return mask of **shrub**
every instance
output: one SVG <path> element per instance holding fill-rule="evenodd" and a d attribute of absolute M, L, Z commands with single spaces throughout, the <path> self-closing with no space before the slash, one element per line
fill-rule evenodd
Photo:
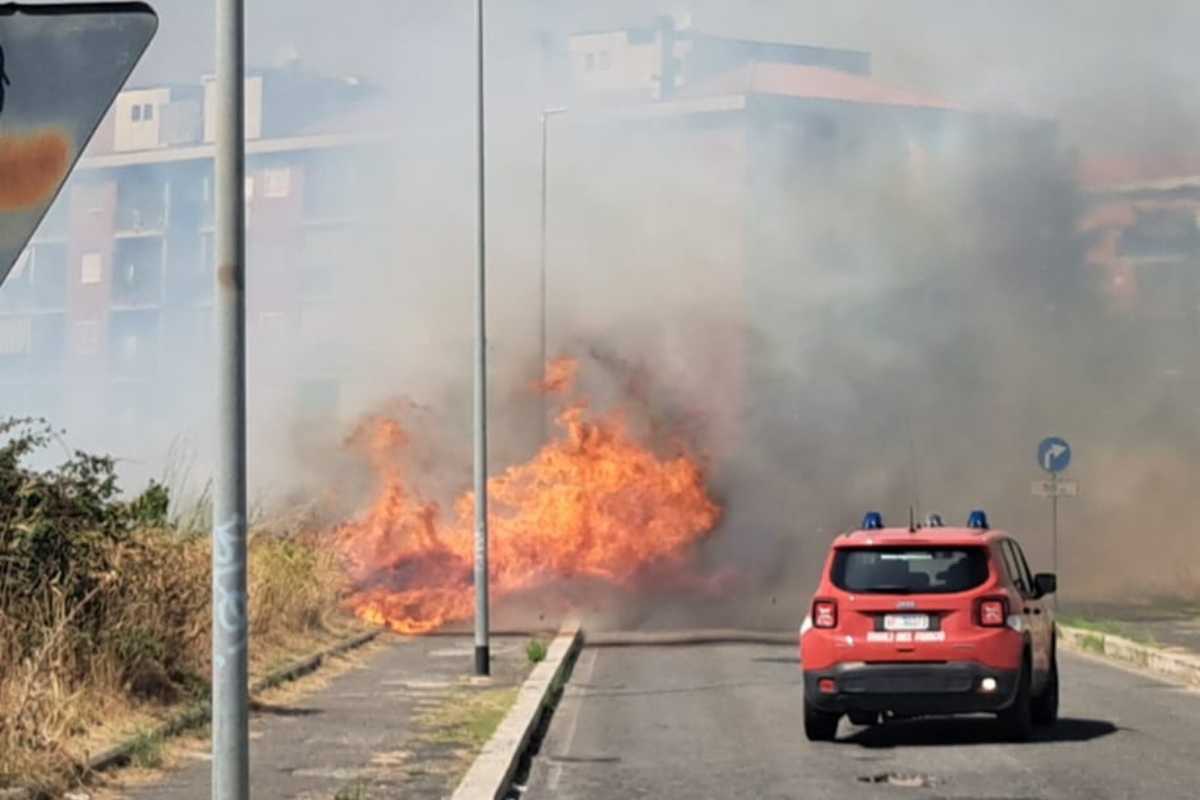
<path fill-rule="evenodd" d="M 207 531 L 182 533 L 169 521 L 170 495 L 165 485 L 152 481 L 145 491 L 127 502 L 120 497 L 113 458 L 76 452 L 55 470 L 29 468 L 30 457 L 57 439 L 57 433 L 40 420 L 12 419 L 0 423 L 0 642 L 0 788 L 16 782 L 49 789 L 61 788 L 75 761 L 71 742 L 101 718 L 139 703 L 165 704 L 207 696 L 211 655 L 211 547 Z M 342 584 L 334 551 L 295 526 L 286 530 L 253 532 L 249 540 L 251 657 L 273 643 L 321 629 L 338 604 Z"/>
<path fill-rule="evenodd" d="M 544 643 L 538 639 L 534 638 L 528 642 L 526 649 L 527 658 L 530 662 L 535 664 L 545 660 L 547 653 L 547 649 Z"/>

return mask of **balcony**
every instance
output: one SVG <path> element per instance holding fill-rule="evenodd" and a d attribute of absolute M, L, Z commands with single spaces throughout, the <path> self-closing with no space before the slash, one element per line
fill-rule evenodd
<path fill-rule="evenodd" d="M 166 287 L 166 301 L 173 306 L 207 306 L 212 304 L 214 293 L 214 268 L 211 256 L 211 234 L 200 237 L 195 250 L 189 248 L 187 253 L 178 254 L 177 249 L 172 249 L 167 270 Z"/>
<path fill-rule="evenodd" d="M 156 239 L 123 239 L 116 242 L 113 259 L 112 301 L 113 307 L 138 308 L 161 305 L 163 294 L 163 243 Z"/>
<path fill-rule="evenodd" d="M 114 236 L 118 238 L 133 238 L 162 236 L 167 228 L 169 201 L 169 184 L 156 170 L 135 170 L 122 177 L 118 190 L 118 199 L 114 225 Z"/>

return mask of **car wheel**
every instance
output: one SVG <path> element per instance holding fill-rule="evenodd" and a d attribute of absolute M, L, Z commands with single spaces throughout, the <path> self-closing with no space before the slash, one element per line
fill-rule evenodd
<path fill-rule="evenodd" d="M 837 728 L 841 714 L 827 712 L 811 707 L 806 702 L 804 710 L 804 720 L 805 734 L 810 741 L 833 741 L 836 737 Z"/>
<path fill-rule="evenodd" d="M 1052 725 L 1058 720 L 1059 698 L 1059 681 L 1056 656 L 1052 655 L 1050 668 L 1046 683 L 1040 695 L 1034 700 L 1032 708 L 1032 716 L 1034 724 L 1044 726 Z"/>
<path fill-rule="evenodd" d="M 850 711 L 847 716 L 852 724 L 859 726 L 865 726 L 876 725 L 879 720 L 879 714 L 875 712 L 865 711 Z"/>
<path fill-rule="evenodd" d="M 1029 660 L 1027 656 L 1023 661 L 1018 681 L 1018 685 L 1015 697 L 1010 707 L 999 713 L 999 718 L 1004 730 L 1006 738 L 1012 741 L 1027 741 L 1033 733 L 1033 723 L 1031 689 L 1031 669 Z"/>

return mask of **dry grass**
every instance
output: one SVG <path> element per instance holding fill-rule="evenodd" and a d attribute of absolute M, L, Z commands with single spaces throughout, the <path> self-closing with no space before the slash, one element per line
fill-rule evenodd
<path fill-rule="evenodd" d="M 147 529 L 108 546 L 107 568 L 87 595 L 72 606 L 54 580 L 25 596 L 5 596 L 0 604 L 0 786 L 27 784 L 54 794 L 70 784 L 73 771 L 89 752 L 148 726 L 184 703 L 206 697 L 210 667 L 210 550 L 208 537 Z M 342 581 L 334 553 L 315 539 L 284 530 L 254 534 L 250 543 L 251 659 L 255 672 L 262 672 L 315 639 L 327 638 L 341 599 Z"/>

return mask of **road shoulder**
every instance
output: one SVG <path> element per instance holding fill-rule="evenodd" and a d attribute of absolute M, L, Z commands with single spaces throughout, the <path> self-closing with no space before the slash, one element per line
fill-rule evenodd
<path fill-rule="evenodd" d="M 1128 638 L 1096 629 L 1059 625 L 1059 640 L 1065 649 L 1128 667 L 1192 687 L 1200 687 L 1200 656 L 1180 648 L 1166 648 L 1143 642 L 1136 642 Z"/>

